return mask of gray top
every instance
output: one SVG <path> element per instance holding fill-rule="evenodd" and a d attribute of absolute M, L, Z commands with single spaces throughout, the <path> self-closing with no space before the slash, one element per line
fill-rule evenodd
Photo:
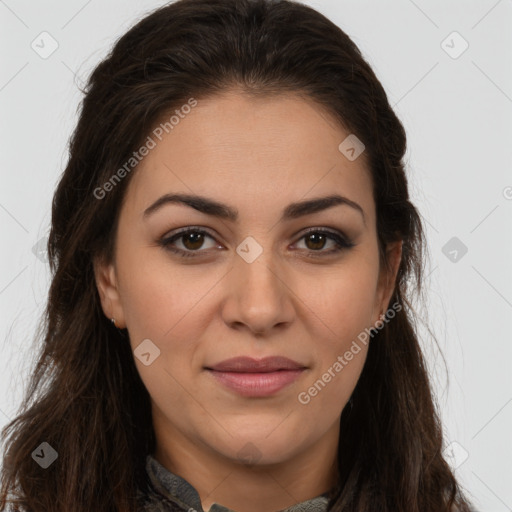
<path fill-rule="evenodd" d="M 152 486 L 152 491 L 148 496 L 144 496 L 145 503 L 139 512 L 204 512 L 198 492 L 189 482 L 168 470 L 149 454 L 146 460 L 146 470 Z M 326 512 L 328 503 L 327 493 L 318 496 L 290 507 L 280 512 Z M 216 503 L 210 507 L 209 512 L 234 512 L 233 510 Z"/>
<path fill-rule="evenodd" d="M 168 470 L 149 454 L 146 459 L 146 469 L 151 486 L 149 494 L 138 494 L 141 504 L 140 512 L 204 512 L 198 492 L 189 482 Z M 326 493 L 316 497 L 294 505 L 280 512 L 327 512 L 328 500 Z M 209 512 L 236 512 L 226 507 L 215 503 L 210 507 Z M 472 512 L 478 512 L 473 507 Z"/>

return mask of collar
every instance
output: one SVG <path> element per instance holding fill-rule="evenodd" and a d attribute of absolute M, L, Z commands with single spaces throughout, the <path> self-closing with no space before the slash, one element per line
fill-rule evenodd
<path fill-rule="evenodd" d="M 198 492 L 189 482 L 177 475 L 171 472 L 156 460 L 152 455 L 148 455 L 146 459 L 146 470 L 151 483 L 155 490 L 168 501 L 178 505 L 182 510 L 187 511 L 204 512 Z M 321 495 L 303 502 L 296 504 L 280 512 L 326 512 L 328 503 L 327 492 Z M 215 503 L 210 507 L 209 512 L 235 512 L 233 510 Z"/>

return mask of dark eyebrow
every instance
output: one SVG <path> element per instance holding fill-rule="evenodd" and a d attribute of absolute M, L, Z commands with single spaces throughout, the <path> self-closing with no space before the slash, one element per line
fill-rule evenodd
<path fill-rule="evenodd" d="M 206 197 L 189 194 L 165 194 L 158 199 L 145 210 L 142 217 L 146 218 L 167 204 L 183 204 L 193 208 L 202 213 L 235 222 L 238 220 L 239 213 L 237 209 Z M 289 204 L 283 211 L 280 221 L 285 221 L 294 219 L 330 208 L 337 205 L 346 205 L 358 210 L 361 214 L 366 225 L 365 215 L 361 206 L 357 203 L 345 197 L 338 195 L 331 195 L 325 197 L 310 199 Z"/>

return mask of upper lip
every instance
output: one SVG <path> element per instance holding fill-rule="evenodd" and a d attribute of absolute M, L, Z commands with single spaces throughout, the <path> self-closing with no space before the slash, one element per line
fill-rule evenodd
<path fill-rule="evenodd" d="M 256 359 L 242 356 L 225 360 L 213 366 L 207 367 L 210 370 L 227 372 L 254 373 L 265 373 L 282 370 L 295 370 L 304 369 L 305 366 L 284 356 L 279 356 L 267 357 L 260 359 Z"/>

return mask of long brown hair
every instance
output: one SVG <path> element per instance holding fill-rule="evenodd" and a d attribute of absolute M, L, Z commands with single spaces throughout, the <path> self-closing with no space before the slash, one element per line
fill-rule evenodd
<path fill-rule="evenodd" d="M 420 215 L 409 200 L 407 178 L 402 160 L 407 146 L 404 129 L 391 107 L 382 86 L 354 43 L 342 30 L 312 8 L 288 0 L 180 0 L 151 12 L 117 41 L 110 54 L 95 68 L 85 87 L 78 123 L 70 141 L 69 160 L 54 195 L 48 251 L 52 280 L 44 316 L 41 349 L 19 415 L 3 429 L 6 447 L 1 478 L 0 508 L 34 512 L 133 512 L 137 510 L 136 491 L 146 489 L 145 459 L 155 448 L 150 398 L 138 374 L 126 333 L 117 329 L 103 314 L 94 278 L 93 261 L 100 256 L 111 262 L 120 206 L 135 167 L 105 193 L 97 193 L 142 144 L 158 121 L 193 97 L 199 100 L 234 87 L 255 95 L 299 93 L 316 101 L 365 144 L 365 153 L 372 176 L 381 264 L 386 266 L 385 245 L 402 238 L 403 253 L 391 302 L 402 305 L 395 317 L 370 342 L 367 360 L 349 406 L 342 411 L 339 445 L 339 481 L 331 496 L 329 510 L 340 512 L 468 512 L 468 504 L 443 454 L 442 430 L 415 328 L 416 317 L 410 294 L 422 290 L 425 240 Z M 58 459 L 45 470 L 30 455 L 44 441 L 57 451 Z"/>

